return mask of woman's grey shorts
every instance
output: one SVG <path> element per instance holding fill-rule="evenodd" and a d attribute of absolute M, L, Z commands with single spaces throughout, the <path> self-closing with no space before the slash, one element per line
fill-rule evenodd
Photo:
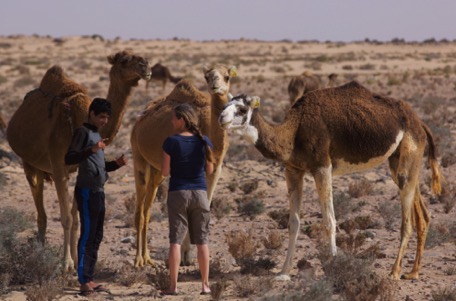
<path fill-rule="evenodd" d="M 206 191 L 202 190 L 180 190 L 178 191 L 172 191 L 168 193 L 168 198 L 167 202 L 169 223 L 169 239 L 171 244 L 182 244 L 186 234 L 189 230 L 190 240 L 191 244 L 207 244 L 208 240 L 210 216 L 210 209 Z"/>

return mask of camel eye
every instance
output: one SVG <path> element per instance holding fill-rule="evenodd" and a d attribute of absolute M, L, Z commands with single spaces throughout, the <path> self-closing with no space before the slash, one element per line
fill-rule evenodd
<path fill-rule="evenodd" d="M 229 76 L 225 76 L 224 78 L 226 82 L 228 82 L 230 78 Z"/>
<path fill-rule="evenodd" d="M 240 113 L 245 114 L 247 113 L 248 109 L 245 107 L 240 107 L 239 110 Z"/>

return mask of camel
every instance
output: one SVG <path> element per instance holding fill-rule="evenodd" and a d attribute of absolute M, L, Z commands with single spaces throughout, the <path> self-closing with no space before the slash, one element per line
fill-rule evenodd
<path fill-rule="evenodd" d="M 320 78 L 307 72 L 305 72 L 300 75 L 292 77 L 287 88 L 289 96 L 289 100 L 291 105 L 304 94 L 321 88 L 323 87 Z"/>
<path fill-rule="evenodd" d="M 7 139 L 13 151 L 22 159 L 24 171 L 29 184 L 38 214 L 37 222 L 39 239 L 44 242 L 47 224 L 47 218 L 43 202 L 43 179 L 52 179 L 55 184 L 60 208 L 61 222 L 64 233 L 64 241 L 63 245 L 64 255 L 63 261 L 65 270 L 70 270 L 77 265 L 77 254 L 76 250 L 78 223 L 77 208 L 74 203 L 70 211 L 70 196 L 68 190 L 69 173 L 74 172 L 78 166 L 65 166 L 64 157 L 71 142 L 73 131 L 87 120 L 89 107 L 91 100 L 84 88 L 67 77 L 60 66 L 52 66 L 45 74 L 38 88 L 27 93 L 22 103 L 10 120 L 7 130 Z M 106 142 L 111 143 L 120 126 L 123 114 L 133 87 L 137 86 L 140 79 L 148 79 L 150 75 L 149 65 L 146 59 L 126 51 L 122 51 L 107 57 L 108 61 L 112 66 L 110 70 L 110 84 L 107 99 L 112 102 L 112 115 L 107 125 L 101 132 L 102 137 L 110 139 Z"/>
<path fill-rule="evenodd" d="M 328 81 L 325 87 L 323 83 L 322 83 L 319 77 L 312 74 L 306 71 L 300 75 L 292 77 L 287 88 L 289 96 L 289 100 L 291 105 L 304 94 L 315 90 L 324 88 L 333 87 L 337 85 L 337 74 L 331 73 L 328 77 Z"/>
<path fill-rule="evenodd" d="M 157 63 L 151 67 L 151 71 L 152 73 L 150 81 L 146 81 L 146 91 L 148 88 L 149 84 L 152 80 L 161 81 L 162 83 L 162 90 L 164 90 L 168 81 L 170 81 L 175 84 L 176 84 L 183 78 L 172 76 L 168 68 L 160 63 Z"/>
<path fill-rule="evenodd" d="M 402 259 L 414 227 L 417 232 L 417 245 L 415 261 L 411 272 L 401 277 L 407 279 L 418 279 L 421 260 L 430 220 L 425 204 L 420 194 L 419 175 L 426 142 L 429 146 L 428 160 L 432 173 L 432 191 L 440 195 L 442 178 L 436 157 L 436 149 L 431 131 L 417 116 L 409 105 L 402 101 L 374 94 L 356 82 L 351 82 L 342 86 L 313 91 L 304 95 L 294 104 L 281 124 L 272 125 L 265 120 L 256 109 L 259 105 L 259 98 L 246 96 L 234 97 L 220 115 L 219 122 L 223 128 L 237 130 L 259 150 L 265 157 L 281 161 L 285 166 L 285 174 L 290 202 L 289 233 L 288 252 L 281 272 L 277 279 L 288 280 L 300 224 L 299 215 L 301 204 L 304 174 L 309 173 L 313 176 L 319 197 L 322 212 L 324 228 L 329 239 L 329 247 L 331 255 L 336 256 L 336 223 L 333 206 L 332 177 L 374 168 L 388 159 L 393 181 L 399 187 L 402 212 L 401 241 L 399 251 L 391 272 L 391 279 L 399 279 Z"/>
<path fill-rule="evenodd" d="M 161 174 L 162 145 L 166 137 L 174 134 L 171 124 L 172 109 L 176 104 L 185 102 L 193 104 L 200 117 L 201 132 L 210 138 L 214 145 L 213 152 L 215 161 L 213 174 L 207 177 L 207 190 L 209 202 L 211 201 L 214 190 L 221 173 L 223 159 L 228 147 L 227 135 L 218 124 L 218 118 L 229 98 L 230 78 L 236 76 L 235 66 L 227 67 L 220 64 L 210 68 L 204 68 L 204 74 L 209 90 L 209 94 L 201 92 L 194 87 L 190 82 L 184 79 L 179 82 L 168 96 L 149 105 L 135 124 L 132 130 L 131 139 L 137 200 L 135 216 L 135 225 L 137 232 L 137 251 L 134 265 L 139 268 L 146 264 L 155 265 L 154 261 L 150 257 L 147 245 L 147 234 L 151 207 L 160 184 L 164 179 Z M 182 249 L 182 265 L 190 265 L 189 239 L 185 239 Z"/>

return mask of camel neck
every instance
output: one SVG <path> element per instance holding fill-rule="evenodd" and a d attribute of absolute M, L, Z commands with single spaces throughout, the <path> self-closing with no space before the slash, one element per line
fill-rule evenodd
<path fill-rule="evenodd" d="M 281 161 L 286 161 L 290 158 L 294 145 L 294 141 L 296 132 L 296 128 L 290 120 L 286 119 L 282 124 L 274 125 L 265 120 L 256 109 L 253 113 L 251 121 L 251 125 L 257 129 L 258 133 L 258 138 L 255 143 L 255 146 L 265 157 Z"/>

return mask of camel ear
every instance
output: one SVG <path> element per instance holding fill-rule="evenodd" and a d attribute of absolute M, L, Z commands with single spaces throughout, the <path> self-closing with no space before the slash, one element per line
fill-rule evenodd
<path fill-rule="evenodd" d="M 237 76 L 237 71 L 235 66 L 231 66 L 229 69 L 229 73 L 231 77 L 237 77 L 238 75 Z"/>
<path fill-rule="evenodd" d="M 260 108 L 260 97 L 256 96 L 253 96 L 251 99 L 250 106 L 254 109 L 258 108 L 259 106 Z"/>
<path fill-rule="evenodd" d="M 202 70 L 205 74 L 206 73 L 211 69 L 205 65 L 202 66 Z"/>

